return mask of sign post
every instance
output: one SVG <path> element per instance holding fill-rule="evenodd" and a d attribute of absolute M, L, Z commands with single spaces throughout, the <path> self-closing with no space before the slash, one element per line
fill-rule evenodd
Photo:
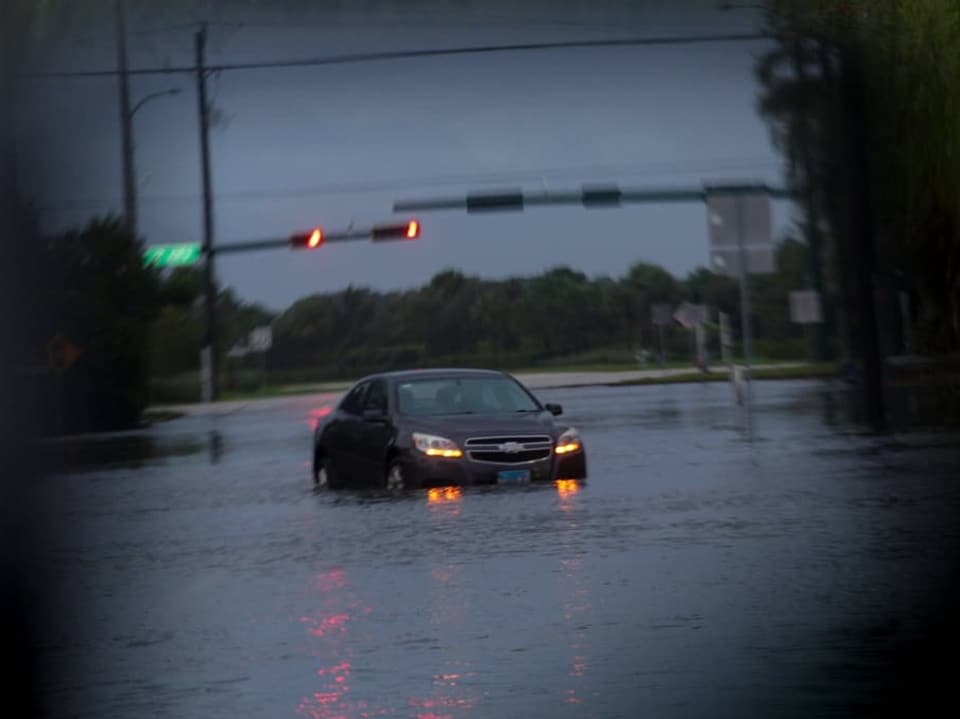
<path fill-rule="evenodd" d="M 672 309 L 670 304 L 666 303 L 656 303 L 651 308 L 652 323 L 658 328 L 659 342 L 659 363 L 662 370 L 665 366 L 664 327 L 672 321 Z"/>
<path fill-rule="evenodd" d="M 822 323 L 822 310 L 820 293 L 815 290 L 800 290 L 789 292 L 790 316 L 792 322 L 802 325 L 807 343 L 812 349 L 811 353 L 814 357 L 818 356 L 815 348 L 811 345 L 809 327 Z"/>
<path fill-rule="evenodd" d="M 732 336 L 731 331 L 730 318 L 728 314 L 721 312 L 719 314 L 720 339 L 721 349 L 721 355 L 723 364 L 727 366 L 732 366 Z"/>
<path fill-rule="evenodd" d="M 739 278 L 741 323 L 744 365 L 742 374 L 745 384 L 743 396 L 745 429 L 748 438 L 752 437 L 752 402 L 750 297 L 749 274 L 771 273 L 775 271 L 772 241 L 772 226 L 769 196 L 767 192 L 756 187 L 731 185 L 707 188 L 708 223 L 710 234 L 710 248 L 714 267 L 718 272 Z M 735 378 L 741 373 L 734 372 Z"/>
<path fill-rule="evenodd" d="M 677 308 L 672 317 L 686 329 L 692 330 L 691 339 L 691 349 L 694 355 L 695 364 L 703 371 L 707 371 L 708 365 L 705 325 L 709 318 L 708 306 L 701 304 L 697 305 L 687 302 L 683 302 Z"/>
<path fill-rule="evenodd" d="M 201 369 L 200 367 L 202 395 L 203 402 L 207 403 L 212 401 L 212 384 L 211 361 L 212 349 L 210 345 L 207 345 L 202 348 L 200 355 L 201 361 Z"/>

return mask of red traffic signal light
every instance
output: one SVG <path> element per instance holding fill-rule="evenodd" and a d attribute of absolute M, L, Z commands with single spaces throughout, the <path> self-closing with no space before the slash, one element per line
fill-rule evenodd
<path fill-rule="evenodd" d="M 314 249 L 323 244 L 324 238 L 321 228 L 314 228 L 311 232 L 305 233 L 299 233 L 290 237 L 290 246 L 295 249 L 299 248 Z"/>
<path fill-rule="evenodd" d="M 412 220 L 406 223 L 393 225 L 384 225 L 372 228 L 371 239 L 377 241 L 403 239 L 415 239 L 419 237 L 420 233 L 420 223 L 416 220 Z"/>

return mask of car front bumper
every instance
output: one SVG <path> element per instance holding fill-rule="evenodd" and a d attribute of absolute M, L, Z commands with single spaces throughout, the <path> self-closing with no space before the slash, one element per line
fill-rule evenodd
<path fill-rule="evenodd" d="M 531 482 L 552 481 L 558 479 L 583 479 L 587 476 L 585 451 L 582 450 L 564 455 L 553 455 L 542 460 L 522 463 L 501 463 L 479 462 L 463 457 L 454 459 L 426 457 L 418 452 L 411 453 L 405 459 L 404 463 L 417 484 L 422 487 L 457 485 L 469 485 L 494 484 L 498 482 L 499 473 L 518 470 L 529 470 Z"/>

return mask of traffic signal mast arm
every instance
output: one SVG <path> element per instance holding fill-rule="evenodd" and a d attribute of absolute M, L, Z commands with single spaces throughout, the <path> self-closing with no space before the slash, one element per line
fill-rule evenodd
<path fill-rule="evenodd" d="M 399 224 L 379 225 L 362 229 L 337 231 L 328 233 L 318 228 L 294 234 L 285 238 L 256 240 L 218 244 L 211 250 L 216 254 L 234 253 L 282 248 L 314 250 L 330 242 L 340 242 L 370 240 L 375 241 L 415 239 L 420 235 L 420 223 L 415 220 Z"/>
<path fill-rule="evenodd" d="M 710 186 L 706 185 L 683 188 L 621 188 L 616 185 L 585 185 L 580 190 L 546 191 L 525 194 L 519 189 L 494 192 L 470 193 L 464 196 L 408 200 L 395 202 L 394 212 L 449 210 L 458 210 L 473 213 L 488 212 L 521 211 L 527 207 L 554 205 L 581 205 L 585 207 L 615 207 L 622 204 L 705 201 L 708 192 L 737 194 L 745 192 L 763 192 L 774 198 L 788 198 L 792 196 L 789 190 L 767 186 L 761 183 Z"/>

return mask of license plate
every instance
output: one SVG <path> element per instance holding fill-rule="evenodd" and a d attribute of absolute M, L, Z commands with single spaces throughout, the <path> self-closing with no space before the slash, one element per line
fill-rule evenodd
<path fill-rule="evenodd" d="M 506 470 L 504 471 L 499 471 L 497 475 L 498 483 L 522 483 L 530 481 L 530 470 Z"/>

